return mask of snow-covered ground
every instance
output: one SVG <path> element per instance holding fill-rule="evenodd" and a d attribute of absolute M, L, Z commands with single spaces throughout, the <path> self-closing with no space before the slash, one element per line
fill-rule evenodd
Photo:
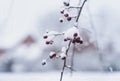
<path fill-rule="evenodd" d="M 0 81 L 59 81 L 60 77 L 60 72 L 48 72 L 46 73 L 24 73 L 18 74 L 14 73 L 10 74 L 8 73 L 0 74 Z M 68 73 L 64 75 L 63 80 L 64 81 L 120 81 L 120 73 L 85 73 L 79 72 L 81 73 L 73 73 L 72 77 L 69 73 Z"/>
<path fill-rule="evenodd" d="M 57 16 L 55 15 L 50 16 L 52 15 L 50 13 L 58 14 L 60 12 L 56 13 L 55 11 L 59 9 L 62 4 L 62 0 L 51 0 L 53 1 L 47 0 L 42 0 L 44 1 L 38 0 L 0 0 L 0 48 L 6 48 L 4 49 L 11 48 L 20 42 L 26 35 L 33 34 L 33 36 L 37 36 L 38 39 L 42 40 L 42 33 L 47 29 L 45 28 L 50 29 L 54 26 L 49 25 L 49 22 L 51 22 L 56 25 L 56 23 L 52 22 L 53 16 Z M 92 32 L 93 36 L 95 35 L 96 36 L 95 39 L 97 40 L 98 46 L 100 49 L 100 51 L 103 51 L 103 56 L 104 62 L 101 63 L 104 65 L 105 65 L 105 67 L 111 66 L 117 68 L 118 71 L 120 67 L 120 59 L 119 61 L 120 55 L 120 49 L 119 51 L 120 45 L 120 36 L 119 38 L 120 30 L 120 22 L 119 24 L 120 18 L 119 14 L 120 12 L 120 8 L 119 1 L 117 0 L 88 0 L 88 3 L 87 3 L 83 12 L 82 17 L 81 15 L 80 27 L 86 28 L 88 30 Z M 93 66 L 98 69 L 98 67 L 100 64 L 97 60 L 97 56 L 94 54 L 85 55 L 87 54 L 83 55 L 81 55 L 80 58 L 77 58 L 76 62 L 80 64 L 76 65 L 80 67 L 86 65 L 83 68 L 92 66 L 93 69 Z M 43 49 L 46 47 L 43 42 L 44 41 L 39 41 L 40 48 L 39 49 L 37 48 L 38 51 L 42 51 L 40 53 L 40 56 L 43 52 Z M 25 60 L 28 59 L 34 60 L 33 58 L 29 58 L 33 56 L 32 54 L 28 54 L 24 55 L 24 53 L 22 54 L 20 54 L 20 56 L 25 58 Z M 30 53 L 33 48 L 27 49 L 25 53 Z M 60 26 L 55 26 L 57 32 L 57 28 L 63 28 Z M 42 22 L 42 19 L 49 20 L 46 22 Z M 45 24 L 44 27 L 41 23 L 41 22 Z M 38 52 L 35 56 L 36 57 L 38 56 Z M 80 59 L 81 61 L 79 62 L 78 60 Z M 33 52 L 37 50 L 35 48 L 35 50 Z M 17 55 L 16 53 L 16 57 L 17 59 Z M 73 2 L 75 1 L 73 0 L 72 0 Z M 8 75 L 7 73 L 6 77 Z M 64 29 L 66 28 L 65 26 Z M 12 53 L 13 55 L 13 50 Z M 108 51 L 107 53 L 105 52 Z M 92 22 L 92 26 L 91 24 Z"/>

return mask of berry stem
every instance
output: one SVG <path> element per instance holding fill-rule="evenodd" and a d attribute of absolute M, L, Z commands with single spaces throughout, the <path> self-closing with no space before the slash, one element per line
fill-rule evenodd
<path fill-rule="evenodd" d="M 81 7 L 70 6 L 64 9 L 70 9 L 74 8 L 77 9 L 75 8 L 79 9 Z"/>

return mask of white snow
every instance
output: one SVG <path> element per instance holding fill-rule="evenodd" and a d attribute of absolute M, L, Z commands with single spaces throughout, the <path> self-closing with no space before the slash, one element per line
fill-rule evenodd
<path fill-rule="evenodd" d="M 65 53 L 67 49 L 65 48 L 67 47 L 62 47 L 61 51 L 64 53 Z"/>
<path fill-rule="evenodd" d="M 56 54 L 57 53 L 53 51 L 49 53 L 49 56 L 52 56 Z"/>
<path fill-rule="evenodd" d="M 69 28 L 68 30 L 64 32 L 64 38 L 68 38 L 73 39 L 74 38 L 74 34 L 77 33 L 78 35 L 79 36 L 80 36 L 79 31 L 79 29 L 73 26 L 74 27 Z"/>
<path fill-rule="evenodd" d="M 60 55 L 61 59 L 66 58 L 66 54 L 64 53 L 60 53 Z"/>
<path fill-rule="evenodd" d="M 21 73 L 17 74 L 15 73 L 9 74 L 11 73 L 6 73 L 0 74 L 0 81 L 59 81 L 60 77 L 60 72 L 50 72 L 46 73 Z M 120 81 L 120 76 L 119 78 L 120 74 L 118 73 L 85 73 L 79 72 L 81 73 L 73 73 L 72 77 L 69 73 L 68 73 L 63 76 L 63 81 Z"/>

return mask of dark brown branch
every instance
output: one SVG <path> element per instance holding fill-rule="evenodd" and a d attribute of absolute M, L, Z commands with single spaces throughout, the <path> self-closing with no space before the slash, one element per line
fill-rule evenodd
<path fill-rule="evenodd" d="M 67 57 L 64 61 L 63 67 L 61 73 L 60 81 L 62 81 L 63 76 L 65 67 L 66 67 L 66 61 Z M 70 40 L 68 46 L 67 50 L 66 51 L 66 55 L 67 55 L 71 45 L 72 40 Z"/>
<path fill-rule="evenodd" d="M 84 0 L 81 7 L 80 8 L 79 13 L 78 11 L 78 15 L 76 19 L 76 22 L 78 22 L 80 16 L 85 3 L 87 0 Z"/>

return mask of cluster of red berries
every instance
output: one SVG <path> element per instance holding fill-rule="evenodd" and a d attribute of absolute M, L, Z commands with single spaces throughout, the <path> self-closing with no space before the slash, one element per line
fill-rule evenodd
<path fill-rule="evenodd" d="M 72 17 L 71 18 L 68 12 L 66 13 L 65 14 L 66 9 L 67 8 L 60 10 L 60 13 L 64 15 L 64 17 L 68 20 L 66 21 L 71 21 Z M 68 2 L 63 2 L 64 6 L 67 7 L 70 5 Z M 61 24 L 64 20 L 62 17 L 60 20 Z"/>
<path fill-rule="evenodd" d="M 67 20 L 67 21 L 71 21 L 72 17 L 69 16 L 69 13 L 64 13 L 64 10 L 62 10 L 61 13 L 64 14 L 64 15 Z M 64 21 L 63 17 L 62 19 L 61 17 L 59 21 L 62 23 Z"/>
<path fill-rule="evenodd" d="M 62 53 L 61 52 L 58 56 L 57 53 L 58 52 L 50 52 L 49 57 L 51 59 L 59 57 L 60 58 L 63 60 L 67 59 L 66 58 L 66 54 L 64 53 L 61 51 Z"/>
<path fill-rule="evenodd" d="M 80 36 L 79 38 L 77 33 L 74 33 L 73 37 L 74 37 L 72 41 L 72 43 L 78 43 L 83 44 L 83 42 L 80 38 Z"/>
<path fill-rule="evenodd" d="M 64 39 L 65 42 L 69 40 L 72 40 L 72 43 L 78 43 L 83 44 L 83 42 L 80 38 L 77 33 L 74 33 L 73 35 L 73 39 L 67 38 Z M 44 42 L 48 45 L 51 44 L 53 44 L 54 41 L 52 40 Z M 42 37 L 45 39 L 47 39 L 49 37 L 46 35 Z"/>
<path fill-rule="evenodd" d="M 47 45 L 52 44 L 53 44 L 53 40 L 49 40 L 51 41 L 46 41 L 46 43 Z M 47 39 L 49 37 L 46 35 L 42 37 L 45 39 Z"/>
<path fill-rule="evenodd" d="M 65 42 L 69 40 L 72 40 L 72 43 L 76 43 L 83 44 L 83 42 L 80 38 L 77 33 L 74 33 L 73 38 L 74 39 L 66 38 L 64 40 Z"/>
<path fill-rule="evenodd" d="M 49 58 L 52 59 L 57 58 L 61 58 L 61 60 L 65 60 L 67 56 L 66 54 L 61 51 L 58 57 L 57 52 L 52 51 L 52 52 L 49 53 Z M 42 65 L 46 65 L 47 63 L 48 58 L 43 60 L 42 61 Z"/>
<path fill-rule="evenodd" d="M 66 52 L 67 48 L 66 47 L 62 47 L 61 52 L 60 50 L 58 55 L 58 52 L 53 51 L 49 53 L 49 58 L 52 59 L 57 58 L 61 58 L 61 60 L 65 60 L 67 57 Z M 70 41 L 71 40 L 73 44 L 78 43 L 82 44 L 83 42 L 80 38 L 78 34 L 79 33 L 74 33 L 73 36 L 73 38 L 68 38 L 68 37 L 64 39 L 65 43 L 66 41 Z M 53 43 L 52 39 L 51 41 L 46 41 L 46 43 L 47 45 L 52 44 L 53 44 Z M 43 60 L 42 63 L 42 65 L 46 65 L 47 60 Z M 48 39 L 48 35 L 44 35 L 43 37 L 44 39 Z M 63 33 L 63 35 L 64 35 L 64 34 Z"/>

